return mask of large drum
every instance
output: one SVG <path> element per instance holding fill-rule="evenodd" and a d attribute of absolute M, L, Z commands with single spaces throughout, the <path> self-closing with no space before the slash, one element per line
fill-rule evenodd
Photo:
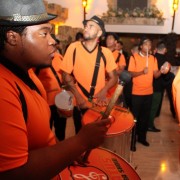
<path fill-rule="evenodd" d="M 85 166 L 79 166 L 81 165 L 74 166 L 70 166 L 64 170 L 60 173 L 60 179 L 63 180 L 140 180 L 140 178 L 133 168 L 126 161 L 116 154 L 108 150 L 100 148 L 96 148 L 98 149 L 93 149 L 90 154 L 88 159 L 89 163 Z"/>
<path fill-rule="evenodd" d="M 125 159 L 129 162 L 130 162 L 130 153 L 131 139 L 132 129 L 134 125 L 134 118 L 131 112 L 128 110 L 119 106 L 115 106 L 111 112 L 110 114 L 114 120 L 107 132 L 107 137 L 102 145 L 102 147 L 106 148 L 116 153 Z M 92 122 L 98 118 L 96 117 L 99 117 L 102 109 L 89 109 L 84 115 L 82 120 L 82 124 L 86 124 Z"/>

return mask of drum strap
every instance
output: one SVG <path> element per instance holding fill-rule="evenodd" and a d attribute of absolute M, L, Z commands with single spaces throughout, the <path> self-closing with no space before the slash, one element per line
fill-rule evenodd
<path fill-rule="evenodd" d="M 120 59 L 121 53 L 119 53 L 117 58 L 115 62 L 118 63 Z"/>
<path fill-rule="evenodd" d="M 90 92 L 89 92 L 77 81 L 78 86 L 79 86 L 83 93 L 89 100 L 90 102 L 93 98 L 93 97 L 95 90 L 97 79 L 98 74 L 100 65 L 100 61 L 102 54 L 101 48 L 102 47 L 98 46 L 98 50 L 95 66 L 93 76 L 90 88 Z"/>
<path fill-rule="evenodd" d="M 61 89 L 62 87 L 63 84 L 62 84 L 58 75 L 56 71 L 53 67 L 54 66 L 50 66 L 51 69 L 60 87 Z"/>

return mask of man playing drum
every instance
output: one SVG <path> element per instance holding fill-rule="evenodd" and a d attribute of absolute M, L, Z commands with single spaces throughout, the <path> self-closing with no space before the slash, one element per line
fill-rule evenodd
<path fill-rule="evenodd" d="M 42 65 L 51 65 L 56 50 L 55 43 L 50 34 L 52 27 L 48 21 L 53 19 L 57 16 L 49 15 L 46 13 L 43 1 L 39 0 L 1 0 L 0 5 L 0 63 L 0 112 L 0 179 L 53 179 L 61 179 L 57 174 L 65 168 L 75 160 L 84 152 L 100 145 L 103 141 L 108 128 L 106 127 L 110 124 L 110 120 L 103 120 L 94 122 L 82 127 L 77 135 L 61 142 L 56 143 L 54 135 L 49 126 L 50 116 L 50 110 L 48 105 L 41 93 L 38 85 L 29 74 L 29 69 Z"/>
<path fill-rule="evenodd" d="M 76 99 L 76 107 L 74 108 L 73 117 L 75 119 L 75 123 L 79 123 L 79 128 L 76 128 L 76 134 L 81 127 L 81 115 L 86 111 L 88 107 L 92 106 L 87 103 L 92 101 L 98 105 L 101 106 L 107 105 L 108 101 L 106 97 L 108 90 L 112 87 L 117 83 L 117 75 L 116 70 L 117 66 L 115 63 L 114 58 L 111 51 L 104 47 L 100 47 L 98 43 L 100 37 L 105 33 L 104 23 L 98 16 L 93 16 L 91 19 L 84 21 L 84 29 L 83 33 L 84 37 L 84 41 L 80 42 L 75 42 L 70 45 L 67 50 L 64 56 L 63 62 L 61 64 L 61 68 L 63 71 L 63 77 L 65 84 L 67 84 L 74 95 Z M 105 70 L 108 74 L 109 78 L 108 82 L 105 82 Z"/>

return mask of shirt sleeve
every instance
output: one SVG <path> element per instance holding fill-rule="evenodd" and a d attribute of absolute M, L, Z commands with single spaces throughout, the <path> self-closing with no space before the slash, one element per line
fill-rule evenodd
<path fill-rule="evenodd" d="M 131 56 L 129 62 L 128 71 L 135 71 L 135 60 L 133 56 Z"/>
<path fill-rule="evenodd" d="M 75 49 L 75 44 L 73 43 L 71 44 L 70 44 L 66 51 L 66 52 L 61 63 L 61 68 L 60 66 L 61 70 L 62 70 L 70 74 L 71 74 L 71 73 L 73 70 L 73 65 L 74 67 L 73 60 L 73 56 Z"/>
<path fill-rule="evenodd" d="M 117 65 L 122 66 L 126 66 L 126 63 L 125 58 L 123 54 L 122 53 L 120 57 L 119 64 Z"/>
<path fill-rule="evenodd" d="M 153 71 L 157 71 L 158 69 L 158 65 L 157 60 L 154 56 L 154 62 L 155 60 L 154 64 Z"/>
<path fill-rule="evenodd" d="M 106 70 L 108 73 L 116 69 L 117 67 L 117 66 L 114 59 L 113 53 L 108 49 L 104 47 L 101 49 L 104 51 L 102 51 L 104 54 L 106 61 Z"/>

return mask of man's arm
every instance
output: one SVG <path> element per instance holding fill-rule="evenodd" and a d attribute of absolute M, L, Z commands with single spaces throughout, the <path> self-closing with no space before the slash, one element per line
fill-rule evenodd
<path fill-rule="evenodd" d="M 67 87 L 67 89 L 71 91 L 75 97 L 77 104 L 78 107 L 79 105 L 79 108 L 86 108 L 86 101 L 82 96 L 77 89 L 75 84 L 75 80 L 72 75 L 69 74 L 63 71 L 62 75 L 63 81 Z"/>
<path fill-rule="evenodd" d="M 114 68 L 114 70 L 108 73 L 109 80 L 108 81 L 105 85 L 103 89 L 101 89 L 98 93 L 94 95 L 94 98 L 98 99 L 97 100 L 96 104 L 97 103 L 100 105 L 104 104 L 104 101 L 106 105 L 107 104 L 107 100 L 106 98 L 108 90 L 112 87 L 117 84 L 118 80 L 118 78 L 116 70 Z"/>
<path fill-rule="evenodd" d="M 82 128 L 77 135 L 66 140 L 60 142 L 55 145 L 35 150 L 29 152 L 27 163 L 26 163 L 20 167 L 15 168 L 4 172 L 0 172 L 0 180 L 7 179 L 50 179 L 57 175 L 61 171 L 69 165 L 75 160 L 84 152 L 88 150 L 96 147 L 103 143 L 104 138 L 108 128 L 106 127 L 110 124 L 110 120 L 105 120 L 95 121 L 94 123 L 88 124 L 82 127 Z"/>
<path fill-rule="evenodd" d="M 132 77 L 135 77 L 143 75 L 148 73 L 148 68 L 146 67 L 141 71 L 136 72 L 132 71 L 128 71 L 130 72 Z"/>

